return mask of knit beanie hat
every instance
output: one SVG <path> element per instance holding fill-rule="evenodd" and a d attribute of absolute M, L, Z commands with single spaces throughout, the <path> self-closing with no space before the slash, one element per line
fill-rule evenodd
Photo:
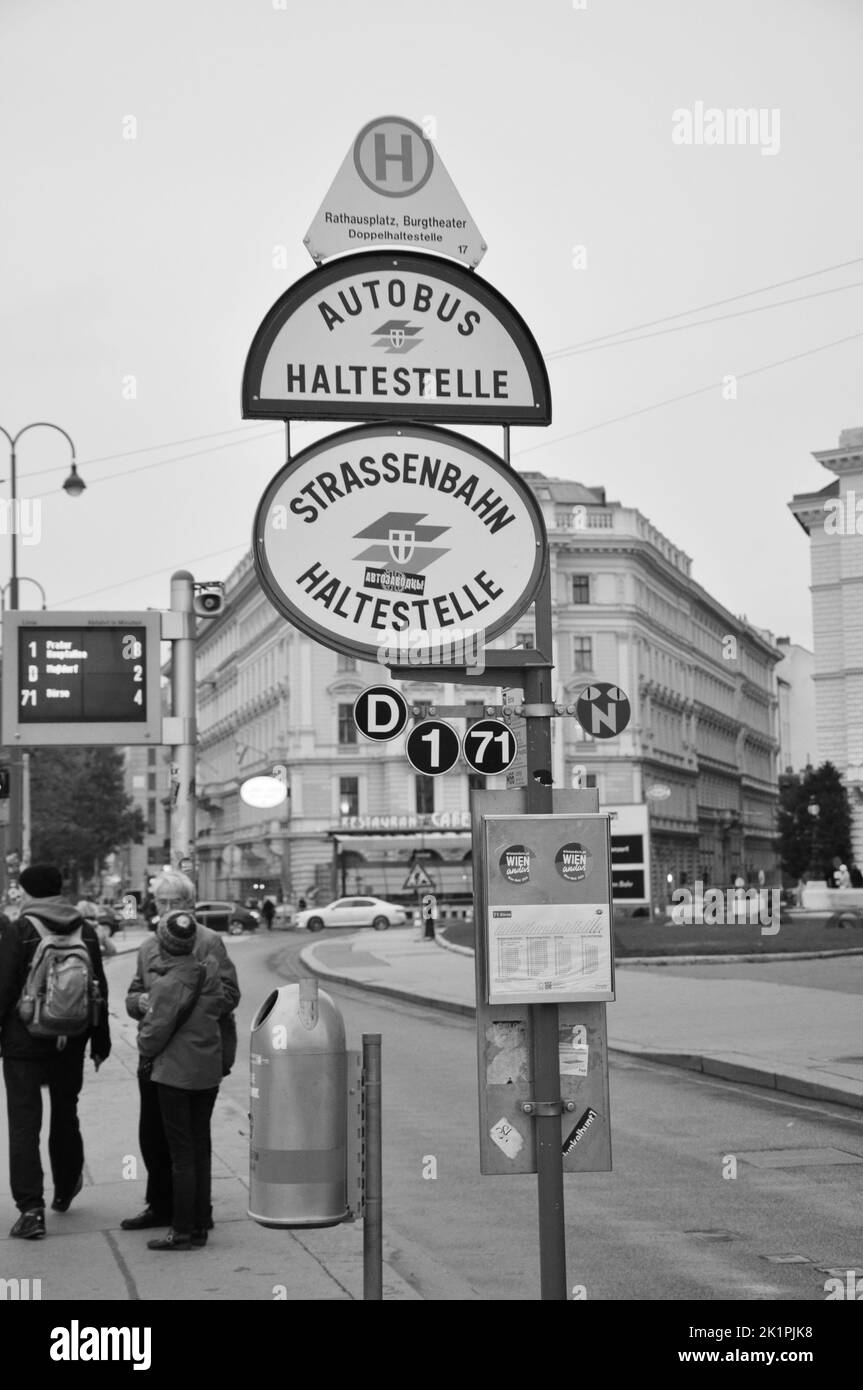
<path fill-rule="evenodd" d="M 197 924 L 195 918 L 189 911 L 179 910 L 168 913 L 158 924 L 157 935 L 163 949 L 170 955 L 184 955 L 192 952 L 195 941 Z"/>
<path fill-rule="evenodd" d="M 19 876 L 19 882 L 22 889 L 32 898 L 37 899 L 60 895 L 62 891 L 62 875 L 59 869 L 52 865 L 44 864 L 34 864 L 22 870 Z"/>

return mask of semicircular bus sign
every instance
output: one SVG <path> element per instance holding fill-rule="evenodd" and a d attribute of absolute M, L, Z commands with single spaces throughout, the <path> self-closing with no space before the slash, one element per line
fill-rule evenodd
<path fill-rule="evenodd" d="M 467 437 L 432 427 L 362 426 L 332 435 L 300 453 L 272 479 L 257 509 L 253 538 L 254 565 L 263 588 L 274 607 L 307 635 L 344 654 L 392 665 L 444 662 L 470 666 L 489 640 L 509 628 L 531 605 L 540 581 L 546 537 L 541 512 L 527 484 L 491 452 Z"/>
<path fill-rule="evenodd" d="M 544 362 L 529 328 L 505 298 L 489 284 L 455 263 L 424 253 L 368 252 L 343 257 L 301 278 L 275 303 L 258 329 L 248 355 L 243 378 L 242 405 L 244 418 L 363 419 L 423 418 L 431 421 L 547 425 L 551 419 L 550 389 Z"/>

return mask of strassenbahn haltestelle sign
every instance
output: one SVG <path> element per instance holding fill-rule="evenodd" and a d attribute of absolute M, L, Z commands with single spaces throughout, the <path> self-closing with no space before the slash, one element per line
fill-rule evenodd
<path fill-rule="evenodd" d="M 304 450 L 272 479 L 257 510 L 253 538 L 254 565 L 263 588 L 275 608 L 308 635 L 343 654 L 392 662 L 450 660 L 468 644 L 479 648 L 512 625 L 531 603 L 539 583 L 546 539 L 540 510 L 528 486 L 493 453 L 466 437 L 432 427 L 371 425 L 340 432 Z"/>
<path fill-rule="evenodd" d="M 529 328 L 505 298 L 489 284 L 456 264 L 423 253 L 371 252 L 344 257 L 300 279 L 273 306 L 258 329 L 248 355 L 243 380 L 243 414 L 245 418 L 366 419 L 422 418 L 430 421 L 546 425 L 551 421 L 550 390 L 543 360 Z"/>

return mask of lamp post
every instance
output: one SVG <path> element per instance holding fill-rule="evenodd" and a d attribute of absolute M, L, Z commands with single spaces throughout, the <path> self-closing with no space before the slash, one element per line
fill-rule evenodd
<path fill-rule="evenodd" d="M 341 884 L 341 897 L 346 897 L 346 853 L 343 845 L 340 845 L 339 856 L 339 860 Z M 351 803 L 345 798 L 340 801 L 340 813 L 343 818 L 351 814 Z"/>
<path fill-rule="evenodd" d="M 11 570 L 9 584 L 9 609 L 16 612 L 19 607 L 19 589 L 17 539 L 18 532 L 17 459 L 17 441 L 32 428 L 49 428 L 59 433 L 66 439 L 71 451 L 71 470 L 61 487 L 73 498 L 80 496 L 86 486 L 77 471 L 75 446 L 69 434 L 62 428 L 50 422 L 38 421 L 25 425 L 13 436 L 1 425 L 0 432 L 8 442 L 10 450 L 10 482 L 11 522 L 9 528 L 11 548 Z M 24 802 L 30 798 L 25 788 L 25 764 L 19 749 L 10 750 L 9 769 L 9 823 L 6 845 L 7 889 L 15 881 L 20 870 L 23 850 L 23 820 Z"/>
<path fill-rule="evenodd" d="M 811 874 L 816 865 L 816 845 L 818 841 L 818 818 L 820 814 L 820 805 L 814 797 L 811 797 L 807 805 L 807 810 L 811 818 L 810 824 L 811 828 L 809 857 Z M 831 886 L 828 880 L 827 887 Z"/>
<path fill-rule="evenodd" d="M 240 798 L 247 805 L 258 810 L 274 811 L 281 806 L 286 806 L 285 816 L 290 816 L 287 807 L 290 796 L 288 766 L 281 762 L 273 763 L 270 754 L 243 739 L 235 739 L 235 751 L 238 769 L 242 777 L 242 765 L 247 754 L 257 754 L 260 759 L 270 763 L 270 770 L 246 778 L 240 785 Z M 286 892 L 285 852 L 288 840 L 284 838 L 278 851 L 273 850 L 272 842 L 266 847 L 270 858 L 278 857 L 280 862 L 278 872 L 280 897 L 284 900 Z"/>

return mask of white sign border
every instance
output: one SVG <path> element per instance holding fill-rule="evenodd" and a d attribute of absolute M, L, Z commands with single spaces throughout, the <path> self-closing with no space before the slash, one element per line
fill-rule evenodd
<path fill-rule="evenodd" d="M 503 616 L 483 632 L 487 642 L 510 629 L 532 604 L 539 589 L 548 554 L 548 543 L 541 509 L 534 494 L 518 473 L 483 445 L 464 435 L 426 425 L 394 425 L 388 430 L 385 424 L 376 423 L 338 432 L 317 441 L 287 462 L 270 481 L 256 509 L 252 537 L 252 556 L 259 583 L 272 606 L 301 631 L 330 650 L 365 661 L 378 661 L 379 646 L 347 641 L 311 619 L 292 604 L 276 580 L 266 556 L 266 519 L 274 497 L 281 489 L 288 474 L 303 467 L 318 454 L 335 449 L 348 441 L 377 440 L 390 433 L 410 439 L 425 439 L 444 447 L 448 444 L 464 450 L 504 477 L 523 501 L 533 526 L 536 541 L 534 561 L 528 585 Z M 415 667 L 448 665 L 447 654 L 437 653 L 426 662 L 418 661 Z"/>
<path fill-rule="evenodd" d="M 435 423 L 550 425 L 552 418 L 550 383 L 545 363 L 531 330 L 519 313 L 495 287 L 455 262 L 425 252 L 373 250 L 353 253 L 314 269 L 292 285 L 270 308 L 256 331 L 245 361 L 242 386 L 242 418 L 317 420 L 375 420 L 420 419 Z M 432 398 L 422 402 L 391 400 L 363 402 L 292 402 L 271 398 L 261 399 L 259 393 L 263 369 L 274 340 L 290 317 L 319 292 L 332 289 L 339 281 L 356 275 L 394 269 L 435 277 L 475 298 L 490 312 L 513 341 L 527 373 L 534 396 L 534 407 L 443 402 Z"/>

